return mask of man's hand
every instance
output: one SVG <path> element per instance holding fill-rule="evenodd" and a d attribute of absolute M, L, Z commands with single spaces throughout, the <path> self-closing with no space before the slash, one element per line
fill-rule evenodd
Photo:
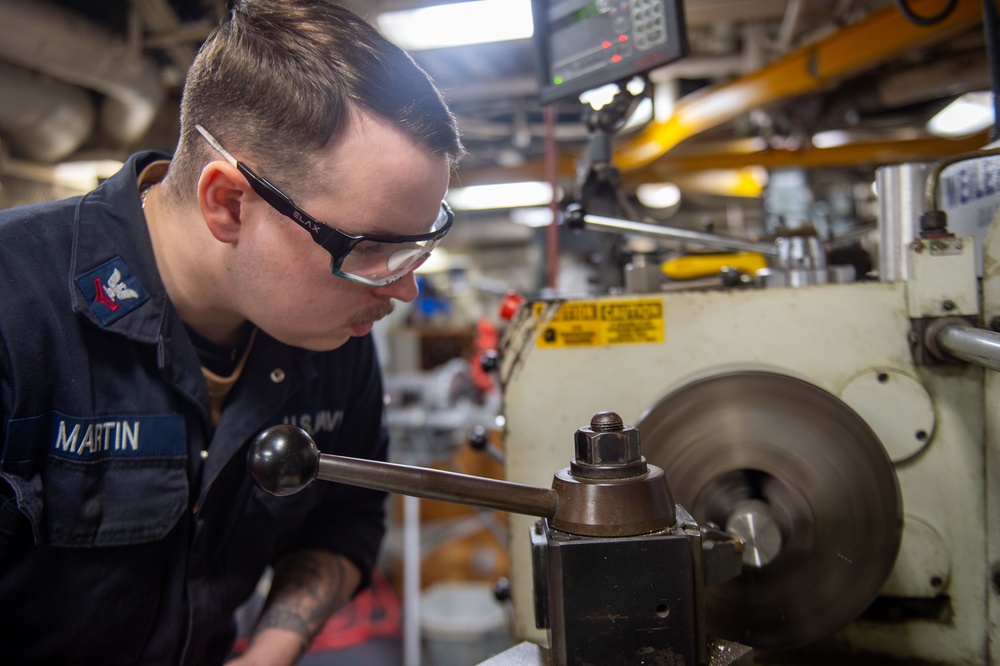
<path fill-rule="evenodd" d="M 360 582 L 361 575 L 356 566 L 344 557 L 321 550 L 308 550 L 291 553 L 276 566 L 270 593 L 254 632 L 251 644 L 244 655 L 227 663 L 232 666 L 266 666 L 293 665 L 304 655 L 312 641 L 332 614 L 347 603 Z"/>

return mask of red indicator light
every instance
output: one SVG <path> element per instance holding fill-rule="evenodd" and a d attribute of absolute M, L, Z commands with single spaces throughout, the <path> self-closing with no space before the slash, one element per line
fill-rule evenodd
<path fill-rule="evenodd" d="M 612 62 L 616 63 L 620 62 L 622 59 L 621 55 L 616 54 L 611 57 Z"/>
<path fill-rule="evenodd" d="M 620 42 L 625 42 L 629 39 L 628 35 L 624 34 L 620 34 L 618 38 Z"/>
<path fill-rule="evenodd" d="M 606 49 L 611 47 L 611 42 L 607 41 L 603 41 L 602 44 L 602 48 Z"/>

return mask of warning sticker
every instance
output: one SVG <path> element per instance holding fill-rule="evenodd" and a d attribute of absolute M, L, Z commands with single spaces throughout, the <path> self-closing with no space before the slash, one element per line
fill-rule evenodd
<path fill-rule="evenodd" d="M 553 317 L 543 322 L 536 344 L 538 348 L 579 347 L 642 343 L 662 343 L 665 338 L 662 300 L 656 299 L 638 299 L 634 300 L 570 301 L 560 304 Z M 548 303 L 533 303 L 533 312 L 536 318 L 542 318 Z"/>

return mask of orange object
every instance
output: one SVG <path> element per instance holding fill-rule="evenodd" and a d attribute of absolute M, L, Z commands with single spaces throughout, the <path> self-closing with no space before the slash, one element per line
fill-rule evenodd
<path fill-rule="evenodd" d="M 506 321 L 510 321 L 514 316 L 519 308 L 525 301 L 524 297 L 513 291 L 508 291 L 501 299 L 499 311 L 499 316 Z"/>

